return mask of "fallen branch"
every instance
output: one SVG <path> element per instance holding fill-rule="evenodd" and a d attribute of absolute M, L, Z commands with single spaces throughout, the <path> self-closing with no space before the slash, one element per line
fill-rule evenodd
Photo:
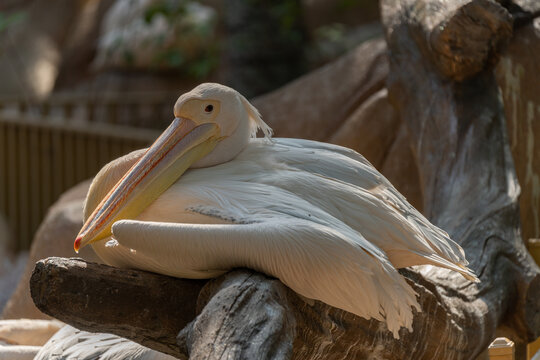
<path fill-rule="evenodd" d="M 39 310 L 77 328 L 93 332 L 111 332 L 131 339 L 141 344 L 165 353 L 180 354 L 175 340 L 177 333 L 195 317 L 196 300 L 204 281 L 181 279 L 135 270 L 121 269 L 89 262 L 80 259 L 48 258 L 37 262 L 30 281 L 30 287 L 32 298 Z"/>

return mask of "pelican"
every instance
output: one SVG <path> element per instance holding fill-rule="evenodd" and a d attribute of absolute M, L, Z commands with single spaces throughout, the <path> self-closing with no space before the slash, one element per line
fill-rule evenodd
<path fill-rule="evenodd" d="M 140 269 L 177 277 L 200 279 L 213 278 L 237 267 L 246 267 L 274 276 L 304 298 L 315 299 L 365 318 L 384 322 L 397 339 L 402 326 L 412 332 L 413 310 L 421 311 L 414 291 L 396 269 L 427 263 L 459 272 L 468 280 L 479 281 L 468 266 L 463 249 L 448 237 L 447 233 L 433 225 L 421 214 L 361 155 L 347 148 L 314 141 L 271 137 L 272 131 L 263 121 L 258 111 L 237 91 L 219 84 L 204 83 L 180 97 L 174 106 L 174 121 L 149 148 L 133 152 L 108 164 L 98 173 L 90 187 L 84 210 L 85 222 L 74 243 L 75 251 L 90 244 L 105 263 L 119 267 Z M 262 131 L 264 138 L 255 138 L 258 129 Z"/>

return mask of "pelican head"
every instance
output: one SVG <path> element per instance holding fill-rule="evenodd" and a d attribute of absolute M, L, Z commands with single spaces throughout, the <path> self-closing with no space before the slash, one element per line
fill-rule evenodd
<path fill-rule="evenodd" d="M 112 224 L 118 220 L 135 218 L 139 214 L 177 180 L 189 167 L 207 167 L 233 160 L 242 150 L 260 128 L 266 137 L 271 137 L 271 130 L 262 120 L 259 113 L 243 96 L 233 89 L 219 84 L 206 83 L 198 86 L 191 91 L 179 97 L 174 106 L 175 118 L 171 124 L 111 190 L 103 199 L 84 224 L 74 243 L 75 252 L 88 244 L 110 237 Z"/>

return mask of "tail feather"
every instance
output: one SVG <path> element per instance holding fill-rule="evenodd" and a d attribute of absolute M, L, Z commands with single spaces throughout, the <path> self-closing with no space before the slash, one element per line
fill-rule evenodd
<path fill-rule="evenodd" d="M 452 270 L 459 273 L 468 280 L 477 283 L 480 281 L 473 271 L 461 263 L 455 263 L 442 257 L 438 254 L 421 252 L 417 251 L 399 249 L 397 250 L 387 250 L 388 256 L 393 265 L 397 268 L 402 268 L 410 266 L 428 264 Z"/>

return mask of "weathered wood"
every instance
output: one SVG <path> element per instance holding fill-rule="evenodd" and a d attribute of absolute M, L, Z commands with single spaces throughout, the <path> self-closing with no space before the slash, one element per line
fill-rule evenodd
<path fill-rule="evenodd" d="M 539 270 L 526 251 L 519 233 L 518 185 L 506 135 L 503 111 L 492 69 L 493 62 L 483 60 L 476 51 L 461 56 L 469 47 L 459 47 L 455 57 L 456 69 L 464 66 L 460 74 L 449 74 L 442 71 L 437 56 L 431 53 L 442 46 L 433 42 L 460 43 L 469 41 L 471 37 L 467 26 L 456 30 L 451 38 L 434 37 L 438 24 L 461 23 L 456 17 L 465 17 L 463 24 L 474 21 L 478 32 L 483 34 L 484 53 L 497 58 L 497 51 L 510 35 L 511 19 L 504 15 L 504 9 L 494 2 L 482 0 L 452 2 L 406 1 L 386 0 L 382 6 L 390 53 L 389 95 L 408 127 L 413 149 L 418 161 L 424 197 L 424 211 L 433 222 L 449 232 L 465 249 L 472 266 L 483 281 L 477 286 L 459 287 L 453 276 L 437 278 L 438 271 L 432 271 L 426 277 L 435 283 L 443 304 L 447 302 L 450 315 L 473 324 L 469 327 L 452 326 L 446 330 L 444 346 L 451 344 L 464 353 L 459 358 L 469 358 L 485 348 L 494 335 L 497 327 L 503 328 L 514 341 L 521 342 L 534 339 L 540 334 Z M 460 8 L 449 10 L 449 5 L 460 3 Z M 467 64 L 461 59 L 477 59 Z M 472 36 L 472 41 L 479 41 L 480 37 Z M 485 66 L 478 68 L 478 62 L 483 62 Z M 448 81 L 450 77 L 461 82 Z"/>
<path fill-rule="evenodd" d="M 508 134 L 515 163 L 517 175 L 521 186 L 520 211 L 523 239 L 540 238 L 540 83 L 538 79 L 538 60 L 540 56 L 540 20 L 514 31 L 514 35 L 511 42 L 505 51 L 497 67 L 496 76 L 500 86 L 504 103 Z M 537 1 L 538 6 L 540 9 L 540 1 Z"/>
<path fill-rule="evenodd" d="M 247 270 L 237 270 L 208 283 L 199 296 L 199 314 L 196 319 L 180 332 L 177 339 L 182 351 L 192 359 L 267 359 L 271 360 L 290 359 L 293 352 L 293 342 L 298 329 L 294 316 L 295 310 L 292 306 L 291 299 L 297 299 L 296 295 L 278 280 Z"/>
<path fill-rule="evenodd" d="M 415 316 L 412 334 L 403 329 L 396 341 L 380 322 L 366 320 L 316 301 L 306 302 L 275 280 L 249 272 L 233 272 L 207 283 L 198 296 L 198 316 L 179 333 L 177 348 L 171 344 L 171 334 L 143 343 L 154 348 L 177 352 L 178 356 L 217 359 L 225 355 L 235 358 L 250 358 L 261 343 L 257 358 L 331 359 L 473 359 L 491 342 L 497 329 L 519 344 L 540 336 L 540 271 L 527 253 L 520 236 L 518 202 L 519 188 L 507 141 L 502 108 L 492 69 L 497 53 L 510 35 L 512 26 L 511 17 L 495 2 L 486 0 L 458 1 L 402 0 L 383 0 L 382 7 L 390 53 L 389 95 L 407 128 L 418 163 L 424 199 L 424 211 L 432 221 L 447 231 L 465 250 L 473 268 L 483 282 L 475 285 L 446 270 L 428 267 L 401 271 L 418 294 L 422 311 Z M 122 317 L 117 324 L 99 316 L 90 317 L 89 312 L 72 313 L 72 322 L 86 323 L 94 331 L 108 331 L 140 341 L 140 333 L 153 325 L 150 320 L 131 334 L 123 330 L 125 323 L 132 325 L 138 309 L 125 310 L 121 297 L 107 298 L 108 307 L 114 310 L 122 309 Z M 78 278 L 63 273 L 57 280 L 57 297 Z M 84 304 L 87 295 L 96 292 L 89 284 L 86 292 L 70 299 L 75 304 Z M 109 277 L 124 277 L 124 270 L 115 270 Z M 68 312 L 57 305 L 58 312 Z M 158 312 L 168 308 L 159 305 Z M 471 25 L 476 33 L 470 36 Z"/>
<path fill-rule="evenodd" d="M 203 281 L 180 279 L 139 271 L 115 268 L 88 262 L 81 259 L 49 258 L 37 262 L 30 281 L 31 294 L 35 304 L 43 312 L 83 330 L 94 332 L 112 332 L 134 340 L 145 346 L 177 356 L 179 352 L 175 335 L 195 317 L 196 302 L 197 296 L 204 283 Z"/>

